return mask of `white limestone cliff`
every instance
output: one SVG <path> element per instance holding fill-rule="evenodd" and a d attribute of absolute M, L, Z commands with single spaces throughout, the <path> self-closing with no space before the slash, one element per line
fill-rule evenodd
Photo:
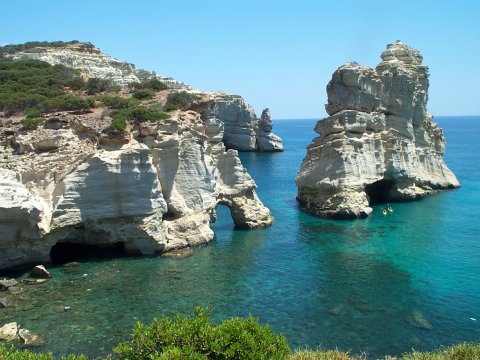
<path fill-rule="evenodd" d="M 242 165 L 236 150 L 227 150 L 222 142 L 223 124 L 213 116 L 205 121 L 195 111 L 180 112 L 175 118 L 156 122 L 131 125 L 127 141 L 116 142 L 83 123 L 82 115 L 67 112 L 51 114 L 44 127 L 28 132 L 17 130 L 11 133 L 3 133 L 0 166 L 0 269 L 49 260 L 51 249 L 55 244 L 65 242 L 94 245 L 122 244 L 127 252 L 148 255 L 207 244 L 215 236 L 209 226 L 216 218 L 215 212 L 218 204 L 229 206 L 236 228 L 251 228 L 269 226 L 273 220 L 269 210 L 264 206 L 255 193 L 255 183 Z M 100 112 L 93 112 L 92 123 L 101 124 Z"/>
<path fill-rule="evenodd" d="M 329 117 L 318 122 L 314 129 L 319 135 L 307 149 L 307 154 L 304 159 L 296 179 L 298 190 L 298 201 L 305 210 L 318 215 L 339 218 L 352 218 L 368 216 L 372 212 L 371 203 L 417 199 L 441 189 L 455 188 L 460 185 L 454 174 L 449 170 L 442 158 L 445 151 L 445 139 L 441 130 L 432 120 L 432 116 L 427 113 L 428 87 L 428 68 L 422 65 L 422 54 L 399 41 L 388 46 L 381 56 L 382 62 L 374 69 L 348 62 L 335 71 L 327 87 L 328 101 L 326 107 Z"/>
<path fill-rule="evenodd" d="M 225 129 L 223 139 L 224 144 L 229 148 L 241 151 L 249 151 L 272 152 L 283 151 L 283 145 L 280 138 L 272 133 L 272 122 L 269 109 L 264 110 L 260 119 L 258 119 L 252 107 L 246 103 L 241 96 L 228 94 L 219 92 L 201 93 L 202 99 L 192 106 L 192 109 L 197 111 L 201 114 L 203 118 L 215 117 L 224 124 Z"/>

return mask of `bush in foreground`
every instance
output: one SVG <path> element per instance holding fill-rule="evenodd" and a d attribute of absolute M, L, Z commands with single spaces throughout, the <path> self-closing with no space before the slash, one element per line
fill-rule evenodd
<path fill-rule="evenodd" d="M 0 360 L 53 360 L 54 358 L 51 353 L 47 353 L 41 354 L 26 350 L 15 349 L 14 347 L 9 344 L 0 344 Z M 69 355 L 60 359 L 65 360 L 89 360 L 86 356 L 82 355 L 76 356 L 78 355 Z"/>
<path fill-rule="evenodd" d="M 261 325 L 254 317 L 228 319 L 216 326 L 209 321 L 210 309 L 195 308 L 194 317 L 182 316 L 177 316 L 173 319 L 166 317 L 155 319 L 151 325 L 135 324 L 131 341 L 119 344 L 104 360 L 203 360 L 207 359 L 224 360 L 261 360 L 368 360 L 367 355 L 353 356 L 348 353 L 337 350 L 299 350 L 292 354 L 284 336 L 275 334 L 268 325 Z M 430 352 L 420 352 L 414 351 L 399 357 L 386 356 L 383 360 L 480 360 L 480 344 L 468 343 L 463 343 Z M 50 353 L 37 353 L 27 350 L 15 349 L 11 344 L 0 343 L 0 360 L 56 360 Z M 60 359 L 64 360 L 89 360 L 86 356 L 69 355 Z"/>
<path fill-rule="evenodd" d="M 194 318 L 177 316 L 173 320 L 166 317 L 156 319 L 151 325 L 147 326 L 137 323 L 135 327 L 131 342 L 121 344 L 113 350 L 122 360 L 173 359 L 217 359 L 258 360 L 262 359 L 283 360 L 290 352 L 285 336 L 275 334 L 268 325 L 260 325 L 257 319 L 250 316 L 246 319 L 236 318 L 226 320 L 217 326 L 212 325 L 209 320 L 210 309 L 196 308 Z"/>

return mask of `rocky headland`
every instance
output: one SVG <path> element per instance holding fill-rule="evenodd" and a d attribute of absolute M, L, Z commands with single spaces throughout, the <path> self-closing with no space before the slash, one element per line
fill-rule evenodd
<path fill-rule="evenodd" d="M 216 220 L 216 209 L 219 204 L 229 206 L 235 227 L 248 229 L 271 225 L 273 220 L 269 210 L 262 204 L 255 191 L 256 185 L 240 161 L 237 150 L 256 151 L 276 151 L 281 149 L 281 140 L 271 133 L 271 119 L 267 109 L 259 120 L 241 97 L 220 93 L 206 93 L 194 90 L 174 80 L 161 90 L 122 87 L 118 89 L 101 91 L 100 95 L 88 96 L 83 87 L 90 76 L 103 77 L 118 85 L 132 81 L 140 85 L 153 78 L 141 79 L 133 65 L 119 62 L 101 53 L 90 44 L 74 43 L 66 46 L 28 49 L 1 54 L 14 60 L 0 69 L 13 79 L 23 75 L 22 71 L 45 71 L 53 82 L 60 81 L 52 75 L 59 70 L 42 63 L 23 63 L 17 69 L 13 63 L 30 58 L 79 68 L 84 80 L 61 68 L 73 81 L 80 82 L 79 89 L 63 85 L 42 90 L 53 93 L 54 98 L 27 98 L 38 103 L 33 109 L 17 111 L 15 106 L 26 106 L 12 93 L 13 106 L 5 102 L 0 125 L 0 270 L 27 264 L 48 262 L 53 246 L 64 243 L 100 246 L 121 246 L 127 253 L 150 255 L 207 244 L 215 236 L 209 225 Z M 167 100 L 178 95 L 189 101 L 167 108 Z M 76 107 L 75 110 L 58 110 L 59 107 Z M 28 79 L 28 90 L 37 91 Z M 3 87 L 9 92 L 11 82 Z"/>
<path fill-rule="evenodd" d="M 317 215 L 336 218 L 355 218 L 369 216 L 372 211 L 371 205 L 380 202 L 414 200 L 439 190 L 460 187 L 459 181 L 442 160 L 445 149 L 445 139 L 441 130 L 427 112 L 429 77 L 428 68 L 422 64 L 423 57 L 420 52 L 399 41 L 388 46 L 381 56 L 382 61 L 373 69 L 353 62 L 345 64 L 336 70 L 327 86 L 328 100 L 326 111 L 331 116 L 316 123 L 315 130 L 319 135 L 307 149 L 307 154 L 304 159 L 296 179 L 299 203 L 307 211 Z"/>
<path fill-rule="evenodd" d="M 2 143 L 6 144 L 0 160 L 0 230 L 2 237 L 0 244 L 0 269 L 28 263 L 48 261 L 52 247 L 59 242 L 68 242 L 76 244 L 105 245 L 121 243 L 127 252 L 148 255 L 205 244 L 214 238 L 209 224 L 215 220 L 215 210 L 218 204 L 224 204 L 230 208 L 235 225 L 240 228 L 252 228 L 270 225 L 273 219 L 269 211 L 258 198 L 255 192 L 255 183 L 242 165 L 236 150 L 227 150 L 222 141 L 224 125 L 214 117 L 204 120 L 194 111 L 182 111 L 170 119 L 149 123 L 129 124 L 129 130 L 118 137 L 107 135 L 95 129 L 100 124 L 108 125 L 108 120 L 102 118 L 100 109 L 84 115 L 65 112 L 49 114 L 44 126 L 29 131 L 15 130 L 1 136 Z"/>
<path fill-rule="evenodd" d="M 174 90 L 191 93 L 198 96 L 203 100 L 195 104 L 195 108 L 201 110 L 202 117 L 214 116 L 224 124 L 224 135 L 223 142 L 229 148 L 241 151 L 283 151 L 283 146 L 280 138 L 272 133 L 272 122 L 267 108 L 259 119 L 252 108 L 240 95 L 233 95 L 222 92 L 207 92 L 195 89 L 171 77 L 162 76 L 153 71 L 136 68 L 134 64 L 121 61 L 101 52 L 100 50 L 90 43 L 73 41 L 53 46 L 47 43 L 27 43 L 31 46 L 6 46 L 0 55 L 6 58 L 14 60 L 21 60 L 32 59 L 44 61 L 53 65 L 61 65 L 80 70 L 86 79 L 95 78 L 109 80 L 114 85 L 125 87 L 132 83 L 139 83 L 153 79 L 157 79 Z"/>

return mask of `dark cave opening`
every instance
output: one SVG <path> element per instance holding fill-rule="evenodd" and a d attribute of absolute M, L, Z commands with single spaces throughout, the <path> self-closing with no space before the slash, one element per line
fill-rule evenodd
<path fill-rule="evenodd" d="M 72 243 L 70 242 L 60 242 L 53 246 L 50 252 L 50 258 L 53 264 L 61 264 L 76 261 L 107 260 L 126 256 L 124 244 L 119 242 L 111 244 L 92 245 Z"/>
<path fill-rule="evenodd" d="M 365 191 L 369 199 L 370 205 L 383 204 L 391 201 L 391 192 L 394 186 L 395 182 L 392 180 L 388 180 L 382 179 L 366 186 Z"/>

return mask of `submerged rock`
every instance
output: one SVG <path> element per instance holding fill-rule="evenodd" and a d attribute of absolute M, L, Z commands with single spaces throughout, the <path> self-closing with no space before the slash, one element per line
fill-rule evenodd
<path fill-rule="evenodd" d="M 374 69 L 349 62 L 337 69 L 327 87 L 328 101 L 326 107 L 329 117 L 318 122 L 314 129 L 319 135 L 308 148 L 296 179 L 298 190 L 297 198 L 303 209 L 318 215 L 337 218 L 355 218 L 368 216 L 372 212 L 371 203 L 417 199 L 441 189 L 460 187 L 458 180 L 445 164 L 442 158 L 445 150 L 445 139 L 441 130 L 432 120 L 432 116 L 427 113 L 428 85 L 428 68 L 423 66 L 421 53 L 400 42 L 389 45 L 382 55 L 382 62 Z"/>
<path fill-rule="evenodd" d="M 184 249 L 176 250 L 168 252 L 162 254 L 162 257 L 164 257 L 176 259 L 181 259 L 192 256 L 194 254 L 193 253 L 192 249 L 188 248 L 186 248 Z"/>
<path fill-rule="evenodd" d="M 0 290 L 6 290 L 11 287 L 15 286 L 19 283 L 13 278 L 9 279 L 0 279 Z"/>
<path fill-rule="evenodd" d="M 8 306 L 8 302 L 6 298 L 0 298 L 0 308 L 6 308 Z"/>
<path fill-rule="evenodd" d="M 22 281 L 24 284 L 33 285 L 37 285 L 46 283 L 47 279 L 45 278 L 36 278 L 38 279 L 32 278 L 27 278 Z"/>
<path fill-rule="evenodd" d="M 28 347 L 32 347 L 39 346 L 43 345 L 45 341 L 40 336 L 40 335 L 34 333 L 26 329 L 19 329 L 18 332 L 18 338 L 23 345 L 23 346 Z"/>
<path fill-rule="evenodd" d="M 434 328 L 433 327 L 428 321 L 421 313 L 417 311 L 413 311 L 411 315 L 414 325 L 419 328 L 425 330 L 431 330 Z"/>

